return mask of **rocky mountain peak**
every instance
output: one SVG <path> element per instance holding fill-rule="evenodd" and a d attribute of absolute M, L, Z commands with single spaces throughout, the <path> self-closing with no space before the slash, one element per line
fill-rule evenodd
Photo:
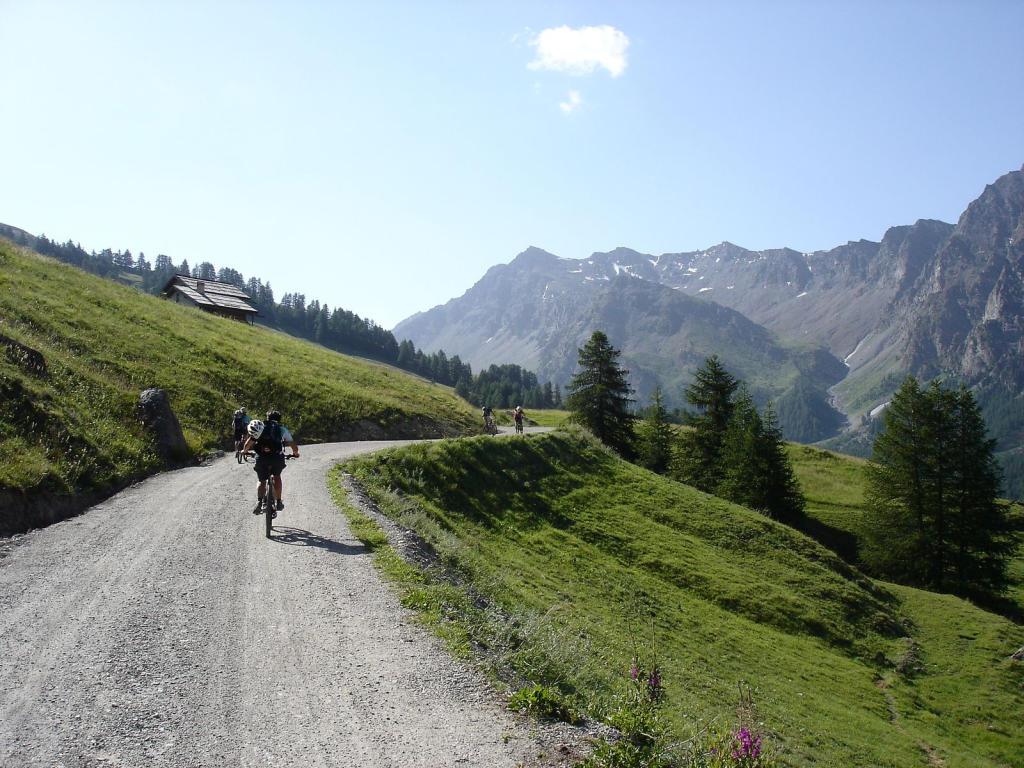
<path fill-rule="evenodd" d="M 553 266 L 558 263 L 561 259 L 553 254 L 535 246 L 531 246 L 520 253 L 512 260 L 511 264 L 521 269 L 533 269 Z"/>
<path fill-rule="evenodd" d="M 982 388 L 997 387 L 1004 397 L 1020 398 L 1024 376 L 1024 167 L 999 178 L 968 206 L 955 225 L 929 218 L 889 228 L 879 242 L 860 238 L 826 251 L 804 253 L 788 248 L 751 251 L 726 240 L 705 250 L 650 255 L 623 246 L 582 259 L 562 259 L 537 247 L 528 248 L 510 263 L 494 267 L 463 297 L 400 324 L 396 330 L 426 350 L 443 349 L 472 362 L 473 366 L 514 361 L 564 386 L 572 371 L 576 350 L 596 327 L 606 331 L 628 360 L 641 393 L 657 382 L 677 394 L 703 354 L 720 353 L 745 379 L 760 379 L 763 390 L 785 404 L 793 391 L 818 398 L 818 423 L 827 423 L 828 402 L 835 404 L 856 424 L 893 393 L 890 385 L 910 373 L 922 379 L 939 376 Z M 791 346 L 782 351 L 757 334 L 756 327 Z M 708 314 L 711 303 L 731 311 Z M 794 359 L 791 352 L 800 347 L 811 352 Z M 837 366 L 846 376 L 834 385 Z"/>

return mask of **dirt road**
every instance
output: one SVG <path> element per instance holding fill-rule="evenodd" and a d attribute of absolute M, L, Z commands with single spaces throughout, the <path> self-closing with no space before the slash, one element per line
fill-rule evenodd
<path fill-rule="evenodd" d="M 557 738 L 507 712 L 474 673 L 445 654 L 425 632 L 413 624 L 375 572 L 367 552 L 352 535 L 328 495 L 324 477 L 336 460 L 386 443 L 308 445 L 285 472 L 284 502 L 273 541 L 264 537 L 262 519 L 251 514 L 256 473 L 230 456 L 196 467 L 159 475 L 123 492 L 78 517 L 0 544 L 0 767 L 117 766 L 318 768 L 330 766 L 405 767 L 553 765 L 561 762 Z"/>

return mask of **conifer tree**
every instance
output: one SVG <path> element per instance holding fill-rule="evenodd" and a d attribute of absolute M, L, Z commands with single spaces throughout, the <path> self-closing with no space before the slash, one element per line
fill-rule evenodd
<path fill-rule="evenodd" d="M 959 391 L 944 390 L 937 380 L 924 391 L 913 377 L 908 377 L 895 395 L 884 417 L 885 429 L 875 440 L 872 461 L 868 468 L 868 528 L 863 556 L 866 566 L 888 578 L 936 590 L 950 590 L 965 596 L 997 595 L 1005 586 L 1007 562 L 1013 551 L 1013 541 L 1003 508 L 997 501 L 1001 478 L 994 457 L 995 441 L 985 438 L 985 426 L 972 395 L 962 386 Z"/>
<path fill-rule="evenodd" d="M 951 539 L 950 566 L 955 591 L 962 595 L 999 594 L 1007 584 L 1007 567 L 1014 550 L 1013 534 L 1003 506 L 997 500 L 1001 484 L 1001 474 L 994 456 L 997 441 L 987 438 L 986 426 L 971 392 L 962 385 L 952 400 L 950 457 L 952 470 L 952 499 L 949 531 Z"/>
<path fill-rule="evenodd" d="M 929 469 L 927 448 L 930 436 L 926 432 L 930 419 L 926 416 L 927 402 L 916 379 L 908 377 L 894 396 L 884 415 L 884 430 L 874 439 L 872 463 L 868 467 L 867 505 L 869 510 L 869 523 L 866 533 L 867 548 L 864 553 L 865 562 L 876 572 L 898 581 L 920 585 L 926 582 L 923 533 L 929 505 L 927 499 Z"/>
<path fill-rule="evenodd" d="M 686 414 L 686 423 L 694 429 L 681 444 L 678 474 L 683 481 L 708 492 L 714 492 L 721 479 L 721 454 L 725 435 L 733 410 L 733 396 L 740 383 L 725 368 L 716 355 L 712 355 L 696 373 L 694 383 L 683 392 L 688 403 L 701 410 Z"/>
<path fill-rule="evenodd" d="M 757 446 L 761 429 L 761 420 L 745 385 L 741 385 L 731 404 L 732 413 L 723 435 L 716 473 L 720 478 L 713 490 L 716 495 L 734 502 L 757 509 L 760 496 L 758 486 L 764 470 L 757 461 Z"/>
<path fill-rule="evenodd" d="M 768 403 L 763 415 L 759 415 L 745 386 L 741 385 L 733 404 L 733 413 L 725 434 L 721 457 L 721 479 L 716 490 L 717 495 L 757 510 L 776 520 L 790 524 L 798 523 L 804 512 L 804 500 L 787 455 L 773 407 Z"/>
<path fill-rule="evenodd" d="M 777 416 L 770 401 L 763 410 L 761 438 L 759 445 L 759 452 L 764 458 L 766 471 L 764 489 L 763 507 L 772 518 L 788 524 L 794 524 L 802 520 L 805 510 L 805 500 L 787 454 Z"/>
<path fill-rule="evenodd" d="M 668 412 L 663 402 L 661 385 L 655 387 L 651 397 L 651 404 L 648 408 L 644 419 L 637 431 L 637 447 L 638 463 L 654 472 L 665 473 L 673 461 L 673 431 L 668 418 Z"/>
<path fill-rule="evenodd" d="M 630 405 L 635 401 L 629 396 L 633 393 L 628 382 L 628 371 L 620 367 L 617 362 L 620 352 L 612 347 L 606 335 L 601 331 L 594 331 L 591 337 L 583 348 L 578 349 L 578 370 L 567 389 L 567 404 L 573 420 L 589 429 L 604 443 L 626 457 L 632 456 L 634 435 Z"/>

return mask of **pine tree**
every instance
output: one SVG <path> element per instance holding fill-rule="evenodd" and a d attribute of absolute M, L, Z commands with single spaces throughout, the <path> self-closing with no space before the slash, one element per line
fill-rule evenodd
<path fill-rule="evenodd" d="M 772 518 L 788 524 L 795 524 L 803 518 L 805 502 L 787 455 L 773 407 L 769 402 L 763 414 L 759 415 L 745 386 L 741 385 L 733 404 L 733 413 L 725 434 L 721 458 L 721 479 L 716 490 L 717 495 L 757 510 Z"/>
<path fill-rule="evenodd" d="M 627 458 L 632 455 L 634 434 L 630 404 L 634 402 L 628 380 L 628 371 L 619 367 L 617 360 L 621 352 L 612 347 L 606 335 L 601 331 L 594 331 L 591 337 L 583 348 L 578 349 L 578 370 L 567 389 L 567 403 L 572 419 L 586 427 L 603 442 Z"/>
<path fill-rule="evenodd" d="M 1007 584 L 1007 566 L 1014 552 L 1014 539 L 1004 507 L 997 502 L 1001 484 L 1001 474 L 995 459 L 996 440 L 987 438 L 986 426 L 972 393 L 962 386 L 952 398 L 951 487 L 952 498 L 949 531 L 952 542 L 951 555 L 951 574 L 957 593 L 965 595 L 1000 594 Z"/>
<path fill-rule="evenodd" d="M 1005 586 L 1007 562 L 1013 551 L 1013 541 L 1003 507 L 996 502 L 1001 480 L 994 456 L 995 442 L 985 437 L 985 426 L 972 395 L 965 389 L 946 391 L 936 380 L 924 392 L 913 377 L 909 377 L 896 393 L 885 415 L 885 430 L 875 439 L 872 461 L 868 469 L 868 534 L 863 556 L 867 566 L 888 578 L 936 590 L 951 590 L 965 596 L 997 595 Z"/>
<path fill-rule="evenodd" d="M 666 472 L 673 460 L 673 450 L 674 434 L 668 418 L 668 412 L 663 403 L 661 385 L 655 387 L 645 418 L 637 430 L 637 448 L 638 464 L 658 474 Z"/>
<path fill-rule="evenodd" d="M 732 414 L 724 432 L 716 471 L 720 479 L 713 490 L 716 495 L 742 505 L 760 510 L 759 501 L 762 495 L 759 486 L 765 470 L 759 461 L 758 448 L 759 437 L 762 426 L 759 414 L 745 385 L 741 385 L 731 405 Z"/>
<path fill-rule="evenodd" d="M 785 448 L 777 416 L 771 403 L 767 403 L 761 417 L 761 426 L 756 447 L 759 463 L 763 465 L 762 494 L 758 507 L 775 520 L 792 525 L 801 521 L 805 511 L 805 500 Z"/>
<path fill-rule="evenodd" d="M 708 492 L 713 492 L 721 480 L 721 468 L 720 459 L 726 430 L 732 415 L 733 405 L 732 399 L 739 383 L 724 367 L 716 355 L 712 355 L 695 374 L 695 383 L 683 391 L 688 403 L 699 409 L 699 413 L 687 413 L 685 422 L 693 428 L 692 433 L 682 442 L 678 474 L 683 481 Z"/>
<path fill-rule="evenodd" d="M 895 394 L 884 415 L 884 431 L 877 436 L 873 445 L 872 463 L 868 467 L 868 486 L 866 498 L 869 514 L 869 523 L 866 533 L 865 561 L 873 570 L 895 580 L 922 585 L 926 580 L 923 568 L 926 562 L 923 535 L 928 506 L 926 495 L 928 471 L 927 438 L 925 432 L 927 403 L 916 379 L 909 377 Z"/>

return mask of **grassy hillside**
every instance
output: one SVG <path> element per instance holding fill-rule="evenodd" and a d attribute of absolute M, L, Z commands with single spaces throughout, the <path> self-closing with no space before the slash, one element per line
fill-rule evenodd
<path fill-rule="evenodd" d="M 31 253 L 0 239 L 0 335 L 40 354 L 45 366 L 34 366 L 23 348 L 0 339 L 0 530 L 10 521 L 10 508 L 42 495 L 65 497 L 108 491 L 161 466 L 152 441 L 142 428 L 135 412 L 141 390 L 153 386 L 167 390 L 192 454 L 230 444 L 230 414 L 241 403 L 256 415 L 276 406 L 300 443 L 361 436 L 433 436 L 466 434 L 477 429 L 476 411 L 448 391 L 388 367 L 347 357 L 266 329 L 220 318 L 150 296 Z"/>
<path fill-rule="evenodd" d="M 864 496 L 866 484 L 865 468 L 866 460 L 834 453 L 807 446 L 788 444 L 788 453 L 806 500 L 807 518 L 803 530 L 842 556 L 848 562 L 857 564 L 859 543 L 864 534 Z M 998 612 L 1019 619 L 1024 617 L 1024 537 L 1018 542 L 1018 553 L 1009 566 L 1010 585 Z M 1009 505 L 1008 516 L 1017 531 L 1024 531 L 1024 504 L 1005 502 Z"/>
<path fill-rule="evenodd" d="M 807 519 L 804 530 L 851 563 L 858 563 L 858 541 L 860 537 L 864 500 L 866 460 L 789 442 L 787 446 L 789 457 L 805 498 Z"/>
<path fill-rule="evenodd" d="M 1024 754 L 1022 666 L 1007 657 L 1024 643 L 1024 629 L 954 598 L 873 583 L 828 550 L 803 535 L 746 510 L 627 464 L 578 434 L 561 432 L 523 438 L 477 438 L 414 446 L 346 464 L 398 522 L 419 532 L 471 593 L 418 576 L 405 582 L 406 603 L 431 613 L 444 634 L 468 648 L 484 649 L 496 668 L 560 691 L 573 705 L 597 716 L 608 713 L 633 658 L 655 659 L 663 671 L 671 723 L 679 736 L 691 736 L 714 719 L 731 723 L 740 682 L 750 687 L 761 729 L 772 734 L 785 766 L 1011 766 Z"/>

